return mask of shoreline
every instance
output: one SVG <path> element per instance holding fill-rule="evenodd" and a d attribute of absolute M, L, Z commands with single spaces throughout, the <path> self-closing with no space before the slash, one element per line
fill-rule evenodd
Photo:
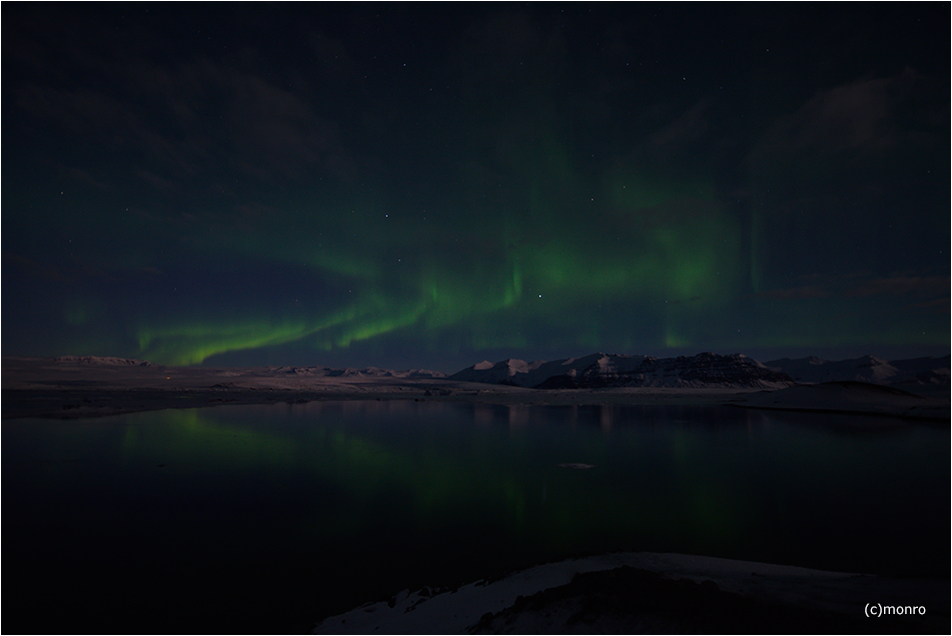
<path fill-rule="evenodd" d="M 846 394 L 829 397 L 820 402 L 797 396 L 783 396 L 783 390 L 722 388 L 536 389 L 429 380 L 397 383 L 333 383 L 305 388 L 262 386 L 201 387 L 111 386 L 92 383 L 87 386 L 35 386 L 2 389 L 2 419 L 43 418 L 71 420 L 170 409 L 207 408 L 230 405 L 302 404 L 317 401 L 411 401 L 458 402 L 510 406 L 728 406 L 760 411 L 872 417 L 877 421 L 893 419 L 930 425 L 941 425 L 950 422 L 950 403 L 928 397 L 910 405 L 907 400 L 891 399 L 857 403 Z M 787 399 L 774 399 L 778 394 Z"/>
<path fill-rule="evenodd" d="M 407 372 L 369 375 L 344 371 L 336 375 L 295 368 L 235 368 L 167 367 L 148 364 L 97 364 L 36 358 L 4 358 L 2 372 L 2 418 L 34 417 L 72 419 L 176 408 L 201 408 L 225 405 L 272 404 L 335 400 L 401 400 L 463 402 L 506 405 L 597 406 L 645 406 L 654 405 L 709 406 L 728 405 L 754 409 L 899 417 L 912 421 L 941 422 L 950 420 L 949 395 L 947 391 L 932 391 L 933 395 L 918 395 L 890 387 L 854 382 L 805 384 L 779 389 L 748 388 L 733 386 L 694 388 L 654 387 L 620 388 L 542 389 L 459 381 Z"/>
<path fill-rule="evenodd" d="M 3 419 L 35 417 L 61 419 L 100 417 L 129 413 L 176 408 L 204 408 L 227 405 L 299 404 L 316 401 L 402 400 L 411 401 L 465 402 L 478 404 L 561 406 L 645 406 L 649 405 L 714 406 L 736 403 L 744 397 L 744 391 L 708 389 L 561 390 L 538 390 L 480 385 L 460 387 L 460 383 L 446 383 L 451 386 L 429 384 L 393 387 L 356 385 L 351 387 L 335 385 L 320 389 L 266 388 L 233 387 L 227 388 L 115 388 L 105 387 L 71 388 L 19 388 L 2 390 Z"/>

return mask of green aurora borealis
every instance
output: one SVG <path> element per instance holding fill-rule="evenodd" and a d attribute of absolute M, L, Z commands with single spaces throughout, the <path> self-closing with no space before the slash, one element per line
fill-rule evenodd
<path fill-rule="evenodd" d="M 400 213 L 345 211 L 327 225 L 319 215 L 305 216 L 297 226 L 305 236 L 328 234 L 343 239 L 326 248 L 304 240 L 281 247 L 286 228 L 267 228 L 252 242 L 243 233 L 221 234 L 214 239 L 219 249 L 233 250 L 242 257 L 282 260 L 334 285 L 337 301 L 328 311 L 295 298 L 301 309 L 284 310 L 282 317 L 237 311 L 225 321 L 204 315 L 184 324 L 141 327 L 137 334 L 144 357 L 191 364 L 221 352 L 306 340 L 317 351 L 327 351 L 386 334 L 414 328 L 436 335 L 461 324 L 471 325 L 470 340 L 448 344 L 476 349 L 526 347 L 540 330 L 562 335 L 563 344 L 597 348 L 610 340 L 602 337 L 613 307 L 626 306 L 644 316 L 632 322 L 629 337 L 634 347 L 636 329 L 656 329 L 667 345 L 676 344 L 679 324 L 733 296 L 744 274 L 735 263 L 742 236 L 736 222 L 718 210 L 716 201 L 654 191 L 632 181 L 633 196 L 625 194 L 629 184 L 616 185 L 598 196 L 610 202 L 598 206 L 589 198 L 587 214 L 573 213 L 586 206 L 581 194 L 553 202 L 539 188 L 530 193 L 525 211 L 469 212 L 478 223 L 453 215 L 449 220 L 403 220 Z M 580 324 L 576 317 L 589 307 L 594 314 L 588 324 Z M 552 213 L 563 219 L 557 227 L 543 224 Z"/>
<path fill-rule="evenodd" d="M 705 7 L 696 16 L 653 5 L 579 7 L 574 5 L 447 7 L 425 14 L 416 7 L 332 6 L 281 8 L 254 17 L 241 7 L 144 7 L 128 11 L 77 6 L 47 23 L 43 7 L 7 7 L 3 15 L 21 31 L 4 39 L 4 122 L 17 125 L 3 140 L 3 343 L 5 355 L 115 354 L 169 364 L 313 364 L 457 369 L 487 357 L 549 358 L 602 351 L 667 355 L 710 350 L 756 355 L 926 355 L 949 348 L 948 54 L 948 35 L 928 29 L 880 44 L 913 13 L 938 13 L 938 7 L 882 9 L 861 19 L 802 7 L 772 28 L 775 10 L 763 7 L 741 18 L 731 7 Z M 816 47 L 792 40 L 793 24 L 836 23 L 871 39 L 844 58 L 845 40 L 817 38 Z M 175 31 L 186 16 L 193 29 Z"/>

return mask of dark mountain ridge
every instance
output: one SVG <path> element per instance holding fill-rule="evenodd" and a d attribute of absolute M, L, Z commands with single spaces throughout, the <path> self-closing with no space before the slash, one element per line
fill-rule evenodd
<path fill-rule="evenodd" d="M 572 389 L 629 387 L 716 388 L 754 388 L 775 389 L 802 383 L 853 381 L 904 388 L 929 387 L 933 390 L 948 389 L 950 357 L 888 361 L 874 356 L 838 361 L 828 361 L 814 356 L 800 359 L 777 359 L 764 364 L 739 353 L 724 355 L 706 352 L 695 355 L 660 358 L 650 356 L 597 353 L 582 357 L 561 360 L 527 362 L 516 358 L 493 363 L 485 361 L 448 376 L 452 380 L 543 389 Z"/>
<path fill-rule="evenodd" d="M 499 384 L 545 389 L 561 389 L 639 387 L 713 388 L 718 387 L 779 388 L 794 384 L 794 380 L 784 373 L 771 369 L 742 354 L 723 355 L 706 352 L 691 356 L 664 358 L 599 353 L 588 356 L 550 362 L 527 362 L 511 359 L 492 364 L 485 361 L 448 377 L 453 380 Z"/>

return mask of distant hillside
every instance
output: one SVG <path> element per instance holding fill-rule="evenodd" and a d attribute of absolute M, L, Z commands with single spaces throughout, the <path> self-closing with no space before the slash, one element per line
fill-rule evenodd
<path fill-rule="evenodd" d="M 948 387 L 950 383 L 950 356 L 939 358 L 930 357 L 890 361 L 868 355 L 859 358 L 836 361 L 830 361 L 815 357 L 796 359 L 785 358 L 766 362 L 764 366 L 788 375 L 798 382 L 809 383 L 852 381 L 864 382 L 881 385 L 908 387 L 917 385 L 939 387 Z"/>
<path fill-rule="evenodd" d="M 54 358 L 54 362 L 61 363 L 73 363 L 86 365 L 103 366 L 158 366 L 151 362 L 135 359 L 120 358 L 116 357 L 92 356 L 85 356 L 65 355 Z"/>
<path fill-rule="evenodd" d="M 320 366 L 283 366 L 281 367 L 268 367 L 267 371 L 271 374 L 278 375 L 291 375 L 307 377 L 331 377 L 358 378 L 383 377 L 417 379 L 436 379 L 445 377 L 444 373 L 438 371 L 424 370 L 391 370 L 374 367 L 367 367 L 362 369 L 348 368 L 338 369 Z"/>

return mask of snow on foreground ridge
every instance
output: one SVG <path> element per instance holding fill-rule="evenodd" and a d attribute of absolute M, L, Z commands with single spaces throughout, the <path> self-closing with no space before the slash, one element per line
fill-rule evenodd
<path fill-rule="evenodd" d="M 699 594 L 711 597 L 730 614 L 736 607 L 746 608 L 750 613 L 729 616 L 727 627 L 735 631 L 753 627 L 781 630 L 812 627 L 817 625 L 785 623 L 784 610 L 796 620 L 811 613 L 835 633 L 841 622 L 862 620 L 862 606 L 872 598 L 886 597 L 920 605 L 926 602 L 938 618 L 948 606 L 948 595 L 938 586 L 915 580 L 905 581 L 711 557 L 650 553 L 616 553 L 541 565 L 492 581 L 479 581 L 451 591 L 405 590 L 386 602 L 370 603 L 320 622 L 311 634 L 413 633 L 418 634 L 489 633 L 688 633 L 717 632 L 726 625 L 698 623 L 683 607 Z M 594 597 L 615 594 L 613 573 L 646 581 L 645 593 L 660 592 L 662 599 L 675 607 L 675 612 L 658 611 L 658 605 L 620 607 L 610 601 L 604 605 Z M 762 603 L 771 603 L 766 621 L 774 623 L 763 625 Z M 582 578 L 591 576 L 586 587 L 579 584 Z"/>

